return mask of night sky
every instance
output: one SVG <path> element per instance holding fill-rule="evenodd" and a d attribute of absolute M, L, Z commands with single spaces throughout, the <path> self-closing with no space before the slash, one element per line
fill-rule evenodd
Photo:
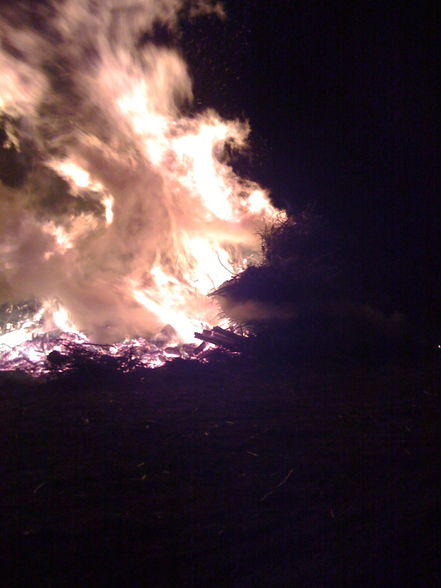
<path fill-rule="evenodd" d="M 247 118 L 252 128 L 250 159 L 237 164 L 241 171 L 270 189 L 275 203 L 295 212 L 315 203 L 316 211 L 326 217 L 338 233 L 345 258 L 354 270 L 354 279 L 372 281 L 387 294 L 384 299 L 389 310 L 396 309 L 431 323 L 440 321 L 439 210 L 438 156 L 439 144 L 436 122 L 437 53 L 439 12 L 407 6 L 403 3 L 356 2 L 346 6 L 320 1 L 299 2 L 257 0 L 241 2 L 225 2 L 228 17 L 225 23 L 211 17 L 200 19 L 185 27 L 181 42 L 193 76 L 197 103 L 202 108 L 212 105 L 225 116 Z"/>

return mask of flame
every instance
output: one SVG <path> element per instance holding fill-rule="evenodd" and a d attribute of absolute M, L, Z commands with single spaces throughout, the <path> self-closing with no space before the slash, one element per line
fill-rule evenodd
<path fill-rule="evenodd" d="M 42 301 L 41 312 L 14 334 L 0 336 L 0 344 L 16 345 L 52 328 L 97 342 L 114 342 L 154 337 L 167 325 L 173 326 L 175 345 L 194 341 L 194 329 L 215 325 L 219 320 L 219 308 L 207 294 L 260 256 L 259 230 L 285 213 L 274 208 L 265 189 L 236 175 L 226 156 L 226 148 L 239 150 L 245 148 L 250 130 L 247 123 L 223 120 L 212 110 L 189 116 L 180 113 L 180 104 L 191 102 L 192 90 L 187 68 L 178 52 L 149 43 L 140 48 L 135 41 L 158 21 L 174 28 L 181 5 L 178 0 L 136 2 L 103 0 L 91 15 L 86 0 L 67 0 L 63 4 L 53 1 L 46 15 L 47 27 L 26 26 L 30 19 L 24 11 L 20 29 L 16 28 L 14 18 L 6 13 L 0 19 L 0 35 L 5 43 L 0 54 L 0 109 L 8 116 L 21 117 L 17 132 L 38 154 L 38 164 L 23 188 L 0 188 L 4 196 L 0 211 L 0 253 L 4 254 L 0 267 L 0 303 L 13 294 L 14 299 L 35 297 Z M 43 168 L 66 181 L 70 192 L 61 193 L 58 183 L 56 198 L 48 199 L 47 192 L 55 181 Z M 221 12 L 218 4 L 196 1 L 189 13 Z M 39 178 L 49 178 L 45 184 Z"/>
<path fill-rule="evenodd" d="M 56 172 L 58 170 L 59 175 L 65 178 L 70 181 L 71 185 L 79 189 L 91 187 L 92 185 L 90 174 L 72 161 L 56 161 L 52 162 L 52 166 Z M 97 184 L 97 188 L 101 185 Z"/>
<path fill-rule="evenodd" d="M 108 225 L 112 224 L 114 216 L 113 211 L 114 198 L 110 195 L 103 197 L 103 202 L 105 213 L 105 217 L 107 225 Z"/>

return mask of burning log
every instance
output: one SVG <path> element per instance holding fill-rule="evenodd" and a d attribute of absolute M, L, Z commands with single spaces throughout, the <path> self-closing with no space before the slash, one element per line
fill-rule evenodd
<path fill-rule="evenodd" d="M 204 329 L 202 333 L 195 333 L 196 338 L 205 342 L 214 344 L 232 351 L 243 351 L 249 343 L 249 338 L 227 330 L 215 326 L 212 330 Z"/>

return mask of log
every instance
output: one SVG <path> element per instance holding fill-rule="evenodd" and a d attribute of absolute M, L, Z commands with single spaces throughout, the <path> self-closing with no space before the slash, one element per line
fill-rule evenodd
<path fill-rule="evenodd" d="M 217 326 L 213 327 L 213 332 L 224 335 L 230 339 L 235 340 L 241 343 L 242 343 L 248 339 L 249 338 L 242 335 L 237 334 L 231 331 L 229 331 Z"/>
<path fill-rule="evenodd" d="M 195 333 L 195 337 L 200 340 L 217 345 L 218 346 L 223 347 L 231 351 L 242 351 L 247 342 L 248 338 L 220 328 L 221 327 L 216 327 L 212 330 L 204 329 L 202 333 Z"/>

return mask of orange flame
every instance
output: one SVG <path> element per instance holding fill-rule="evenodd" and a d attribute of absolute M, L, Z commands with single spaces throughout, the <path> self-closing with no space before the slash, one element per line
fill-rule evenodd
<path fill-rule="evenodd" d="M 272 206 L 268 194 L 256 184 L 239 178 L 225 159 L 225 147 L 244 149 L 249 132 L 247 123 L 223 120 L 212 110 L 191 117 L 179 114 L 179 101 L 191 101 L 191 84 L 185 63 L 177 52 L 150 44 L 141 49 L 136 47 L 136 34 L 149 29 L 159 18 L 173 27 L 180 4 L 177 0 L 133 2 L 102 1 L 95 14 L 89 14 L 85 0 L 67 0 L 50 15 L 47 30 L 56 31 L 59 41 L 54 46 L 49 33 L 23 28 L 19 32 L 4 16 L 0 29 L 10 45 L 20 44 L 20 54 L 4 49 L 0 56 L 3 75 L 0 81 L 1 111 L 26 120 L 25 130 L 45 164 L 70 185 L 69 201 L 75 200 L 80 211 L 41 215 L 43 200 L 30 182 L 24 189 L 6 189 L 0 216 L 0 230 L 13 214 L 16 230 L 0 236 L 0 251 L 5 251 L 2 278 L 16 298 L 34 296 L 43 301 L 45 327 L 50 323 L 65 331 L 81 333 L 95 341 L 110 342 L 139 336 L 152 337 L 168 324 L 175 328 L 175 342 L 193 342 L 193 330 L 218 323 L 219 308 L 207 294 L 259 256 L 259 230 L 283 213 Z M 48 63 L 60 64 L 64 77 L 57 85 Z M 199 12 L 207 11 L 210 2 L 197 2 Z M 33 323 L 42 322 L 40 314 Z"/>

